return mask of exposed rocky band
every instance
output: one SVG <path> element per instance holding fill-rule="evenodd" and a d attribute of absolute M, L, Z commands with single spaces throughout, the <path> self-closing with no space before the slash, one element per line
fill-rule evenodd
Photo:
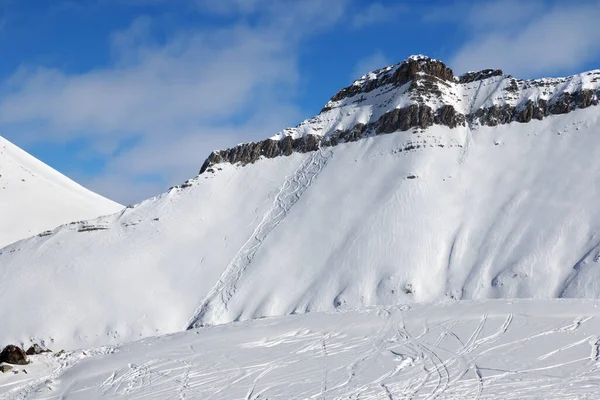
<path fill-rule="evenodd" d="M 300 138 L 284 137 L 278 140 L 268 139 L 258 142 L 242 144 L 230 149 L 216 151 L 210 154 L 200 169 L 200 174 L 210 169 L 213 165 L 226 162 L 234 164 L 239 163 L 246 164 L 254 162 L 262 157 L 271 158 L 290 155 L 295 152 L 304 153 L 317 150 L 321 146 L 334 146 L 339 143 L 355 141 L 368 136 L 404 131 L 414 128 L 426 129 L 433 125 L 442 125 L 451 128 L 473 124 L 492 126 L 514 122 L 524 123 L 552 115 L 564 114 L 572 111 L 598 105 L 600 97 L 600 90 L 583 89 L 572 93 L 565 91 L 551 100 L 538 99 L 525 101 L 514 106 L 507 104 L 476 109 L 467 114 L 459 113 L 453 105 L 447 104 L 440 106 L 434 111 L 427 103 L 427 99 L 441 98 L 440 85 L 447 86 L 451 84 L 466 84 L 503 75 L 502 71 L 489 69 L 477 72 L 471 72 L 455 78 L 452 71 L 439 61 L 426 58 L 413 58 L 394 67 L 374 71 L 370 80 L 365 77 L 337 93 L 320 113 L 325 113 L 339 106 L 339 102 L 387 85 L 397 87 L 410 83 L 406 93 L 414 103 L 402 108 L 398 108 L 385 113 L 375 121 L 364 124 L 357 124 L 346 130 L 329 133 L 325 136 L 307 134 Z M 508 93 L 516 93 L 523 84 L 543 86 L 548 84 L 541 81 L 519 81 L 509 76 L 505 76 L 510 80 L 508 85 L 504 90 Z"/>

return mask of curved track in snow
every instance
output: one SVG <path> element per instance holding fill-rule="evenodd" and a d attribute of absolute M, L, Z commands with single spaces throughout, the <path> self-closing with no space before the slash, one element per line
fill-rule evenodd
<path fill-rule="evenodd" d="M 227 303 L 235 295 L 237 283 L 251 263 L 255 255 L 267 237 L 271 234 L 317 177 L 326 165 L 333 153 L 330 149 L 321 148 L 308 156 L 295 172 L 286 178 L 272 205 L 256 228 L 251 236 L 237 253 L 215 286 L 202 302 L 199 308 L 189 322 L 188 329 L 201 326 L 207 323 L 219 322 L 220 316 L 227 312 Z"/>
<path fill-rule="evenodd" d="M 400 399 L 429 400 L 500 399 L 505 400 L 540 399 L 596 399 L 600 388 L 600 364 L 598 358 L 600 302 L 583 300 L 501 301 L 465 302 L 407 307 L 389 307 L 330 314 L 314 313 L 203 328 L 172 335 L 148 339 L 111 348 L 70 352 L 57 358 L 52 355 L 34 356 L 26 374 L 0 374 L 0 400 L 165 399 L 257 400 L 262 399 Z"/>

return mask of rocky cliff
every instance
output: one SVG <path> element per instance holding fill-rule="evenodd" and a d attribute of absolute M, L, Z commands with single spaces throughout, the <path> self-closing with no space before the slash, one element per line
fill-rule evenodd
<path fill-rule="evenodd" d="M 417 129 L 423 130 L 433 125 L 442 125 L 452 128 L 463 126 L 474 128 L 481 125 L 492 126 L 514 122 L 523 123 L 598 105 L 600 97 L 600 69 L 564 78 L 521 80 L 505 74 L 500 70 L 488 69 L 456 76 L 450 68 L 440 61 L 423 56 L 412 56 L 403 62 L 368 73 L 334 95 L 317 116 L 303 122 L 295 128 L 287 129 L 268 139 L 258 142 L 241 144 L 233 148 L 212 152 L 203 165 L 199 173 L 210 171 L 213 165 L 225 162 L 246 164 L 255 162 L 262 157 L 269 158 L 289 155 L 295 152 L 305 153 L 317 150 L 321 146 L 334 146 L 340 143 L 354 141 L 370 136 Z"/>

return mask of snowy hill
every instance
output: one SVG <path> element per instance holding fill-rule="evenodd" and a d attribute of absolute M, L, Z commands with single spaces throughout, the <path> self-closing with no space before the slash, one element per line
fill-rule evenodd
<path fill-rule="evenodd" d="M 111 214 L 123 208 L 123 207 L 84 188 L 22 150 L 4 138 L 0 136 L 0 227 L 0 248 L 16 241 L 42 232 L 68 222 L 92 218 L 106 214 Z"/>
<path fill-rule="evenodd" d="M 598 301 L 572 300 L 516 301 L 496 300 L 481 303 L 461 302 L 453 304 L 375 308 L 336 314 L 314 313 L 230 324 L 157 337 L 120 345 L 66 352 L 58 357 L 52 354 L 32 356 L 33 364 L 15 368 L 19 373 L 0 374 L 0 399 L 76 399 L 210 399 L 219 400 L 242 399 L 440 399 L 453 400 L 476 399 L 560 399 L 597 399 L 600 385 L 599 350 L 600 310 Z"/>
<path fill-rule="evenodd" d="M 600 106 L 600 70 L 565 78 L 523 81 L 490 69 L 457 77 L 442 62 L 419 56 L 366 75 L 335 95 L 319 115 L 266 140 L 212 153 L 203 165 L 199 176 L 164 194 L 110 216 L 60 227 L 51 233 L 21 241 L 0 250 L 0 301 L 13 305 L 0 310 L 3 325 L 0 341 L 39 341 L 71 348 L 115 343 L 182 329 L 269 316 L 454 299 L 600 297 L 600 208 L 596 205 L 600 194 Z"/>

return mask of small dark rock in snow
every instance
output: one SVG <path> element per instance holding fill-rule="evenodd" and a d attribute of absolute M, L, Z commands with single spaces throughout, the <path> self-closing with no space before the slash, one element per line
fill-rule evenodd
<path fill-rule="evenodd" d="M 0 354 L 0 362 L 4 362 L 9 364 L 20 365 L 27 365 L 29 362 L 26 355 L 25 351 L 19 347 L 14 345 L 9 345 L 4 348 Z"/>
<path fill-rule="evenodd" d="M 50 351 L 52 350 L 46 349 L 35 343 L 27 349 L 26 354 L 27 355 L 36 355 L 48 352 L 52 352 Z"/>
<path fill-rule="evenodd" d="M 9 365 L 1 365 L 0 368 L 0 372 L 5 373 L 11 370 L 13 367 Z"/>

